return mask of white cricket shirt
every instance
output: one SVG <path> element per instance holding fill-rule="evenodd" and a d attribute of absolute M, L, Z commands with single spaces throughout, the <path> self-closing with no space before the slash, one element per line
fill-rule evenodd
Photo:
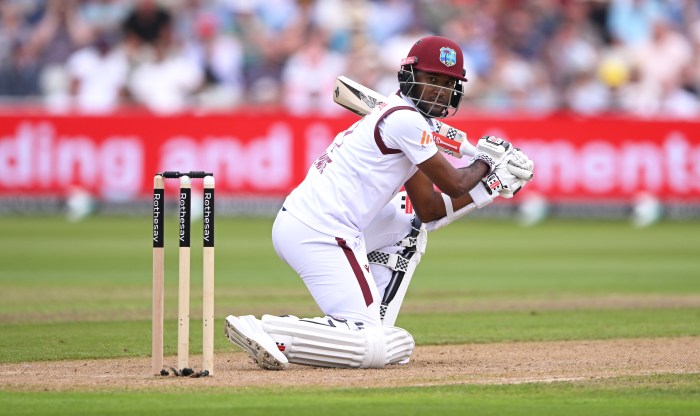
<path fill-rule="evenodd" d="M 386 105 L 378 107 L 347 130 L 338 134 L 333 142 L 311 166 L 304 181 L 285 199 L 284 208 L 291 214 L 310 227 L 322 233 L 343 238 L 357 238 L 377 214 L 401 189 L 403 185 L 417 170 L 416 166 L 434 155 L 438 150 L 433 140 L 433 120 L 424 118 L 409 100 L 392 93 Z"/>

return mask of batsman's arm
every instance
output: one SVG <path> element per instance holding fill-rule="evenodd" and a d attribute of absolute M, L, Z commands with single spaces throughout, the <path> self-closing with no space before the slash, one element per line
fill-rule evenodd
<path fill-rule="evenodd" d="M 445 219 L 451 222 L 476 208 L 481 208 L 491 203 L 496 198 L 497 194 L 488 191 L 483 182 L 479 182 L 466 194 L 457 198 L 452 198 L 446 194 L 436 190 L 431 180 L 423 172 L 419 171 L 405 183 L 405 188 L 417 216 L 426 224 L 440 220 Z M 467 207 L 471 207 L 468 211 L 462 212 Z"/>

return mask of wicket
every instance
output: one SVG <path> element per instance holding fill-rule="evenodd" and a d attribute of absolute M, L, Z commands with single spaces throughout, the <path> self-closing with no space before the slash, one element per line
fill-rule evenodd
<path fill-rule="evenodd" d="M 203 179 L 204 192 L 203 197 L 203 354 L 202 375 L 214 375 L 214 218 L 214 195 L 215 183 L 213 174 L 201 171 L 182 172 L 168 171 L 154 175 L 153 209 L 153 281 L 152 304 L 152 373 L 159 376 L 163 370 L 164 350 L 163 346 L 164 324 L 164 231 L 165 179 L 180 179 L 179 208 L 179 264 L 177 370 L 183 374 L 185 369 L 189 370 L 189 322 L 190 290 L 191 179 Z"/>

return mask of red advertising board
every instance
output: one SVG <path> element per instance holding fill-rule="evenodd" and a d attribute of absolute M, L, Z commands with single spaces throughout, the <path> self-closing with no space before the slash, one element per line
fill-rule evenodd
<path fill-rule="evenodd" d="M 302 180 L 309 166 L 338 132 L 358 119 L 354 116 L 331 118 L 301 118 L 278 114 L 250 115 L 233 114 L 227 115 L 161 117 L 144 114 L 118 114 L 110 116 L 13 115 L 0 117 L 0 197 L 62 195 L 77 185 L 107 200 L 123 201 L 146 196 L 152 192 L 152 178 L 155 172 L 167 170 L 207 170 L 215 173 L 218 193 L 231 196 L 283 196 Z M 473 143 L 482 134 L 495 134 L 512 141 L 535 161 L 535 180 L 527 187 L 554 201 L 629 200 L 640 192 L 649 192 L 667 201 L 700 202 L 700 122 L 654 121 L 608 118 L 574 118 L 562 116 L 552 116 L 544 118 L 505 118 L 492 117 L 446 120 L 456 127 L 468 132 Z"/>

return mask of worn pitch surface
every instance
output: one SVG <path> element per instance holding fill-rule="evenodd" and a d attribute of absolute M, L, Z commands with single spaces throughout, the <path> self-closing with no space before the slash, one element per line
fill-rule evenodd
<path fill-rule="evenodd" d="M 410 364 L 383 369 L 355 370 L 314 368 L 292 364 L 285 372 L 267 371 L 260 369 L 243 353 L 232 347 L 230 352 L 219 353 L 216 357 L 216 373 L 213 377 L 196 378 L 150 376 L 150 358 L 131 358 L 20 363 L 6 364 L 0 370 L 0 388 L 6 390 L 54 391 L 77 390 L 132 390 L 174 387 L 184 385 L 191 387 L 201 386 L 268 387 L 282 386 L 291 387 L 364 387 L 431 386 L 472 383 L 477 384 L 504 384 L 534 382 L 573 381 L 622 376 L 661 374 L 683 374 L 700 372 L 700 337 L 679 337 L 675 338 L 627 339 L 588 341 L 528 342 L 431 346 L 417 346 Z M 191 362 L 196 370 L 201 363 L 201 356 L 193 356 Z M 166 357 L 166 363 L 175 363 L 175 357 Z"/>

